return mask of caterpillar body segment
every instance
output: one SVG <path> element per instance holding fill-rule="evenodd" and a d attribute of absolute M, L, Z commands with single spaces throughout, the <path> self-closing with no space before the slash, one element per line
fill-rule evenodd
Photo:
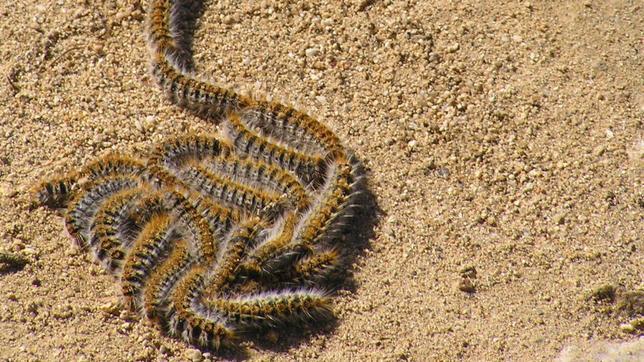
<path fill-rule="evenodd" d="M 97 180 L 84 185 L 83 190 L 77 194 L 75 198 L 71 200 L 68 206 L 65 217 L 65 223 L 67 231 L 75 245 L 82 248 L 86 246 L 91 237 L 89 228 L 102 202 L 107 198 L 123 189 L 130 188 L 136 188 L 139 184 L 138 180 L 128 176 L 116 176 Z"/>

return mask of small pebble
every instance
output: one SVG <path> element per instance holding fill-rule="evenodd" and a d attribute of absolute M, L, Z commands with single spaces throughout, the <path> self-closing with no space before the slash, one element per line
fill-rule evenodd
<path fill-rule="evenodd" d="M 555 224 L 560 225 L 564 224 L 565 222 L 566 217 L 565 213 L 560 213 L 556 215 L 553 220 Z"/>
<path fill-rule="evenodd" d="M 238 18 L 234 16 L 226 15 L 223 20 L 223 23 L 227 25 L 231 25 L 234 24 L 238 22 Z"/>
<path fill-rule="evenodd" d="M 145 129 L 142 122 L 138 119 L 134 121 L 134 125 L 138 132 L 142 133 L 146 130 Z"/>
<path fill-rule="evenodd" d="M 464 278 L 459 281 L 458 285 L 458 289 L 461 291 L 468 293 L 474 293 L 475 291 L 475 287 L 472 281 L 468 278 Z"/>
<path fill-rule="evenodd" d="M 460 46 L 460 44 L 459 43 L 455 43 L 447 47 L 447 49 L 446 49 L 448 53 L 454 53 L 459 50 Z"/>
<path fill-rule="evenodd" d="M 17 192 L 16 188 L 11 185 L 7 183 L 2 183 L 4 184 L 0 184 L 0 197 L 12 198 L 13 197 L 17 194 Z"/>
<path fill-rule="evenodd" d="M 25 248 L 25 244 L 21 241 L 17 240 L 13 243 L 13 250 L 16 251 L 20 251 L 24 249 Z"/>
<path fill-rule="evenodd" d="M 62 306 L 55 306 L 52 314 L 55 318 L 60 319 L 66 319 L 72 317 L 73 314 L 73 310 L 72 306 L 68 305 L 64 305 Z"/>
<path fill-rule="evenodd" d="M 120 309 L 118 304 L 114 303 L 108 303 L 100 306 L 98 309 L 103 312 L 107 314 L 114 315 L 118 315 Z"/>
<path fill-rule="evenodd" d="M 308 57 L 312 57 L 317 56 L 320 52 L 320 50 L 316 48 L 307 48 L 305 51 L 305 55 Z"/>
<path fill-rule="evenodd" d="M 460 272 L 462 278 L 472 279 L 476 279 L 477 277 L 477 271 L 475 267 L 473 266 L 468 266 L 464 268 L 463 268 Z"/>
<path fill-rule="evenodd" d="M 189 360 L 193 362 L 198 362 L 203 360 L 203 356 L 202 352 L 197 349 L 192 348 L 185 350 L 184 356 Z"/>

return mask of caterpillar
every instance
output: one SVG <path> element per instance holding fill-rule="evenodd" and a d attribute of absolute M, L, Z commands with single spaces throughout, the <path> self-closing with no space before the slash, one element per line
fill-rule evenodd
<path fill-rule="evenodd" d="M 165 140 L 140 157 L 112 154 L 97 159 L 75 171 L 45 180 L 33 189 L 33 205 L 62 209 L 67 230 L 75 245 L 91 252 L 100 264 L 120 282 L 125 307 L 150 321 L 166 334 L 202 348 L 218 351 L 239 348 L 239 342 L 262 330 L 288 325 L 308 327 L 333 317 L 331 292 L 326 283 L 337 275 L 343 265 L 343 244 L 338 243 L 339 235 L 360 204 L 357 198 L 365 184 L 359 164 L 332 131 L 314 118 L 287 105 L 241 95 L 232 90 L 199 78 L 192 71 L 192 59 L 185 39 L 187 13 L 195 1 L 179 0 L 151 0 L 148 8 L 146 29 L 153 77 L 171 102 L 213 122 L 221 122 L 221 132 L 213 134 L 187 134 Z"/>

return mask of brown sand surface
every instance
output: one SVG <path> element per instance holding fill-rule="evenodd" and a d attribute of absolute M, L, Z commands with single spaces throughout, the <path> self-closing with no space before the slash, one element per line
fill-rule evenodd
<path fill-rule="evenodd" d="M 452 1 L 394 0 L 232 1 L 209 1 L 197 27 L 194 48 L 199 72 L 218 82 L 239 86 L 295 104 L 332 128 L 366 165 L 380 215 L 373 237 L 355 262 L 355 289 L 341 290 L 334 306 L 339 320 L 334 327 L 289 343 L 289 336 L 277 336 L 277 347 L 251 346 L 251 358 L 271 360 L 482 360 L 545 361 L 560 358 L 586 360 L 587 347 L 600 341 L 629 342 L 623 360 L 644 358 L 641 336 L 643 269 L 644 71 L 644 5 L 639 1 Z M 106 152 L 141 150 L 170 135 L 216 128 L 167 102 L 147 72 L 143 1 L 18 0 L 0 2 L 0 249 L 28 258 L 25 268 L 0 272 L 0 360 L 94 361 L 215 359 L 118 312 L 118 284 L 86 255 L 70 246 L 58 216 L 46 209 L 27 210 L 26 190 L 43 176 L 72 169 Z"/>

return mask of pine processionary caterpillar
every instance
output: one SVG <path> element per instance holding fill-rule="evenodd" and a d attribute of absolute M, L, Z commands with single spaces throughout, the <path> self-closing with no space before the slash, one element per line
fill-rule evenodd
<path fill-rule="evenodd" d="M 164 329 L 167 327 L 166 313 L 169 301 L 168 298 L 178 280 L 180 280 L 187 269 L 192 263 L 190 259 L 189 246 L 185 240 L 181 239 L 174 241 L 174 245 L 168 257 L 162 260 L 152 271 L 144 290 L 144 306 L 146 317 Z"/>
<path fill-rule="evenodd" d="M 141 314 L 168 334 L 205 349 L 236 348 L 239 339 L 257 330 L 285 325 L 308 326 L 332 317 L 331 300 L 324 284 L 344 267 L 340 244 L 336 243 L 337 236 L 357 205 L 356 197 L 362 184 L 357 165 L 334 133 L 315 119 L 287 105 L 243 96 L 229 89 L 198 78 L 192 72 L 192 59 L 187 45 L 187 20 L 195 2 L 186 0 L 151 0 L 148 11 L 147 34 L 151 56 L 151 71 L 159 86 L 172 102 L 215 122 L 221 122 L 221 134 L 189 134 L 164 140 L 140 159 L 121 154 L 110 154 L 91 162 L 79 170 L 44 181 L 33 190 L 34 204 L 66 209 L 64 217 L 69 233 L 78 246 L 90 248 L 96 259 L 111 273 L 119 277 L 126 308 Z"/>
<path fill-rule="evenodd" d="M 121 279 L 122 292 L 127 308 L 133 310 L 140 310 L 141 306 L 141 301 L 139 297 L 143 289 L 151 270 L 168 247 L 172 239 L 172 218 L 167 214 L 161 214 L 153 217 L 146 225 L 139 235 L 130 253 L 131 257 L 128 258 L 123 268 Z"/>

